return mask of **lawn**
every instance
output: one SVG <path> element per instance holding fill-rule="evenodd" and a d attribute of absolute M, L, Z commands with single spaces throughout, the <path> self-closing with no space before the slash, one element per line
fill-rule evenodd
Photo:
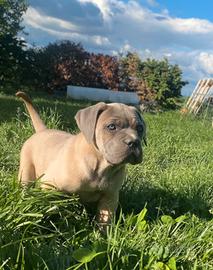
<path fill-rule="evenodd" d="M 158 270 L 193 269 L 213 269 L 213 222 L 212 218 L 213 208 L 213 130 L 209 121 L 188 116 L 181 116 L 178 111 L 171 111 L 155 114 L 144 114 L 148 127 L 148 146 L 144 148 L 144 163 L 136 166 L 128 166 L 128 176 L 120 193 L 120 202 L 116 217 L 105 235 L 100 234 L 95 221 L 92 216 L 91 210 L 85 209 L 74 195 L 70 196 L 53 191 L 43 191 L 37 188 L 21 189 L 17 182 L 17 175 L 20 149 L 22 144 L 33 132 L 30 120 L 25 111 L 22 102 L 12 96 L 1 94 L 0 99 L 0 226 L 0 269 L 48 269 L 59 270 L 68 269 L 115 270 L 154 269 Z M 79 102 L 63 99 L 56 99 L 50 96 L 34 97 L 34 102 L 48 126 L 72 132 L 77 132 L 77 127 L 73 117 L 80 108 L 90 105 L 90 102 Z"/>

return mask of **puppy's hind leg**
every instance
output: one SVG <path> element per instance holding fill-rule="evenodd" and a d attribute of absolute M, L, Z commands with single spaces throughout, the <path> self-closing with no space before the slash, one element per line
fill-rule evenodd
<path fill-rule="evenodd" d="M 28 186 L 32 184 L 35 181 L 36 177 L 35 169 L 33 164 L 26 156 L 22 156 L 20 163 L 19 172 L 18 178 L 22 186 Z"/>

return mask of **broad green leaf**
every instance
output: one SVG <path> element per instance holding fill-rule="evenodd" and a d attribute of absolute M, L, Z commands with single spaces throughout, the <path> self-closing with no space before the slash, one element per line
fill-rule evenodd
<path fill-rule="evenodd" d="M 83 263 L 87 263 L 91 261 L 97 256 L 106 252 L 96 252 L 95 250 L 91 250 L 88 248 L 80 248 L 76 250 L 75 250 L 72 255 L 74 259 L 78 261 L 79 262 Z"/>
<path fill-rule="evenodd" d="M 174 270 L 178 269 L 176 267 L 176 261 L 175 257 L 171 257 L 168 262 L 167 264 L 169 268 L 169 269 Z"/>
<path fill-rule="evenodd" d="M 144 221 L 144 218 L 147 212 L 147 208 L 145 208 L 138 214 L 137 223 L 140 223 L 143 219 Z"/>
<path fill-rule="evenodd" d="M 174 220 L 178 223 L 179 223 L 183 222 L 186 218 L 187 220 L 187 216 L 186 215 L 182 215 L 178 217 Z"/>
<path fill-rule="evenodd" d="M 145 220 L 142 221 L 137 224 L 137 227 L 140 232 L 141 231 L 145 229 L 147 224 Z"/>
<path fill-rule="evenodd" d="M 157 262 L 154 266 L 154 268 L 152 269 L 157 270 L 170 270 L 168 266 L 162 262 Z"/>
<path fill-rule="evenodd" d="M 174 220 L 171 216 L 167 215 L 163 215 L 162 217 L 161 215 L 161 220 L 163 223 L 164 224 L 170 224 L 174 223 Z"/>

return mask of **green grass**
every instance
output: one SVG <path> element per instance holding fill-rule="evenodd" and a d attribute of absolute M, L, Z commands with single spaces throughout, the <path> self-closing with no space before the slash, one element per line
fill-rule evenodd
<path fill-rule="evenodd" d="M 78 202 L 78 198 L 51 191 L 44 191 L 34 188 L 27 190 L 21 189 L 17 182 L 17 175 L 20 149 L 22 144 L 33 132 L 29 118 L 24 112 L 23 103 L 11 96 L 0 95 L 0 225 L 0 269 L 51 269 L 55 270 L 72 269 L 117 269 L 164 269 L 168 270 L 181 269 L 213 269 L 213 223 L 212 219 L 213 203 L 213 147 L 212 138 L 213 132 L 210 121 L 183 116 L 176 112 L 166 112 L 159 114 L 145 114 L 145 118 L 148 125 L 148 145 L 144 150 L 144 163 L 136 166 L 128 166 L 128 175 L 120 194 L 120 203 L 116 218 L 105 236 L 101 235 L 90 213 Z M 74 115 L 81 108 L 90 104 L 68 100 L 56 100 L 52 97 L 43 97 L 33 99 L 49 127 L 54 127 L 73 132 L 77 132 L 77 127 L 74 121 Z"/>

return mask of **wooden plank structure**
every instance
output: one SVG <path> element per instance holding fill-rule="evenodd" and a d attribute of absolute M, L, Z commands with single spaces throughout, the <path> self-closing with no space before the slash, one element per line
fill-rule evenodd
<path fill-rule="evenodd" d="M 187 111 L 188 112 L 196 114 L 194 115 L 198 114 L 203 104 L 213 88 L 213 79 L 209 78 L 210 79 L 205 79 L 199 80 L 196 86 L 188 100 L 185 106 L 185 108 Z"/>

